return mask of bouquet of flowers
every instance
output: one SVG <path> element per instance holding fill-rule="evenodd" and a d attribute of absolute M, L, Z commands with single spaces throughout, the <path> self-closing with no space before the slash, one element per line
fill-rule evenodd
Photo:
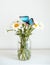
<path fill-rule="evenodd" d="M 20 43 L 19 41 L 20 45 L 20 48 L 18 50 L 18 59 L 21 60 L 26 60 L 30 59 L 31 55 L 30 49 L 28 49 L 27 44 L 27 42 L 29 38 L 32 33 L 33 30 L 39 26 L 39 25 L 34 22 L 33 18 L 29 18 L 29 16 L 19 16 L 19 19 L 15 22 L 12 24 L 12 29 L 7 30 L 7 32 L 10 31 L 15 31 L 16 33 L 16 35 L 18 35 L 20 39 Z"/>

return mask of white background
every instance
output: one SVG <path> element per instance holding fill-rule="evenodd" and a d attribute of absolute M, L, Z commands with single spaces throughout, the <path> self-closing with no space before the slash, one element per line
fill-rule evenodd
<path fill-rule="evenodd" d="M 42 22 L 44 25 L 44 29 L 42 30 L 35 30 L 32 35 L 31 38 L 31 40 L 32 44 L 31 42 L 32 48 L 50 48 L 50 0 L 0 0 L 0 49 L 3 48 L 1 49 L 7 48 L 5 49 L 10 48 L 8 49 L 12 48 L 10 49 L 14 48 L 13 49 L 17 48 L 17 44 L 18 40 L 17 36 L 15 36 L 15 33 L 11 32 L 7 33 L 6 30 L 11 23 L 16 20 L 17 20 L 17 18 L 18 16 L 27 15 L 34 18 L 34 20 L 38 22 Z"/>

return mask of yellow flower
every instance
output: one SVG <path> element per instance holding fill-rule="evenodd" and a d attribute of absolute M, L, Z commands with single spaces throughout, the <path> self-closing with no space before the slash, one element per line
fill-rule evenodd
<path fill-rule="evenodd" d="M 36 28 L 39 26 L 38 24 L 34 24 L 33 27 Z"/>
<path fill-rule="evenodd" d="M 12 25 L 14 29 L 17 29 L 18 28 L 20 24 L 18 22 L 14 22 L 16 23 L 12 23 L 14 24 Z"/>

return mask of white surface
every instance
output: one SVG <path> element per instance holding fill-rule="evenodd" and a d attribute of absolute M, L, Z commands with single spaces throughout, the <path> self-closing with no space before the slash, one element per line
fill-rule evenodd
<path fill-rule="evenodd" d="M 17 17 L 21 15 L 29 15 L 29 16 L 34 18 L 35 22 L 42 22 L 44 25 L 44 29 L 42 31 L 38 30 L 40 31 L 36 30 L 34 31 L 32 36 L 31 37 L 32 44 L 32 48 L 50 48 L 50 0 L 0 0 L 0 48 L 16 48 L 17 46 L 17 42 L 18 40 L 16 36 L 14 36 L 14 33 L 7 33 L 6 30 L 8 28 L 7 25 L 8 27 L 11 22 L 12 24 L 12 21 L 16 21 Z"/>
<path fill-rule="evenodd" d="M 33 50 L 32 53 L 31 59 L 27 61 L 21 61 L 17 60 L 17 54 L 16 50 L 0 50 L 0 65 L 50 65 L 50 50 Z"/>

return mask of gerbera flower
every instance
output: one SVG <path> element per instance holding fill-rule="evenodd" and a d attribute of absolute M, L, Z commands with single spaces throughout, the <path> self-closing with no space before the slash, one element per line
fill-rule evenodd
<path fill-rule="evenodd" d="M 12 28 L 15 30 L 17 30 L 20 26 L 21 28 L 21 24 L 19 22 L 15 22 L 12 24 Z"/>

